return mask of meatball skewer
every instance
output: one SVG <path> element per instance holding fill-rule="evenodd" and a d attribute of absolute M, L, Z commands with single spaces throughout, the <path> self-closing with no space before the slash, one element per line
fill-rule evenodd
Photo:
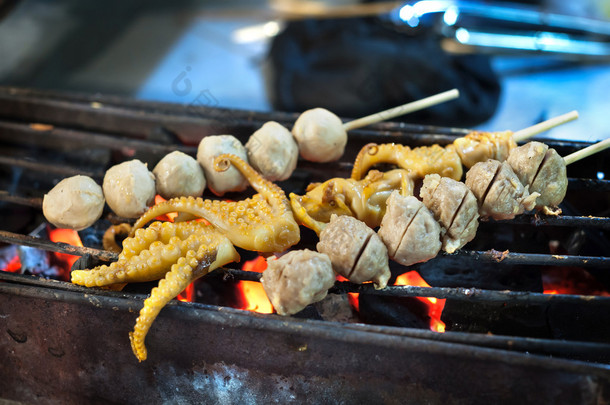
<path fill-rule="evenodd" d="M 343 155 L 347 140 L 347 132 L 354 129 L 359 128 L 436 105 L 456 98 L 460 95 L 457 89 L 448 91 L 344 123 L 338 116 L 324 108 L 316 108 L 305 111 L 297 118 L 291 131 L 274 121 L 267 122 L 258 130 L 251 135 L 246 145 L 249 162 L 256 169 L 266 178 L 272 181 L 285 180 L 290 177 L 296 166 L 299 154 L 306 160 L 317 162 L 330 162 L 338 159 Z"/>
<path fill-rule="evenodd" d="M 557 207 L 563 200 L 567 191 L 567 173 L 566 166 L 591 155 L 610 147 L 610 138 L 609 138 L 562 158 L 555 150 L 540 142 L 532 141 L 511 151 L 507 160 L 523 185 L 529 188 L 530 193 L 539 193 L 535 206 L 536 210 L 541 210 L 548 215 L 557 215 L 562 211 Z"/>

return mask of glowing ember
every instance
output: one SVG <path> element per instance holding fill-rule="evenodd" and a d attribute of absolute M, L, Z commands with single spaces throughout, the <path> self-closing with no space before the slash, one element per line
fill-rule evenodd
<path fill-rule="evenodd" d="M 568 294 L 587 295 L 610 296 L 610 292 L 606 291 L 603 285 L 593 277 L 590 273 L 583 269 L 579 268 L 565 267 L 559 268 L 549 268 L 542 271 L 543 292 L 546 294 Z"/>
<path fill-rule="evenodd" d="M 166 214 L 160 216 L 154 219 L 161 221 L 168 221 L 173 222 L 176 217 L 178 216 L 178 212 L 174 212 Z M 167 201 L 167 200 L 157 194 L 155 197 L 155 205 Z"/>
<path fill-rule="evenodd" d="M 350 305 L 357 313 L 359 310 L 359 293 L 348 293 L 348 300 L 350 304 Z M 349 281 L 348 279 L 340 275 L 337 275 L 336 279 L 341 282 L 345 282 Z"/>
<path fill-rule="evenodd" d="M 13 272 L 15 273 L 20 272 L 21 268 L 21 262 L 18 255 L 17 254 L 10 260 L 9 260 L 5 267 L 1 270 L 8 272 Z"/>
<path fill-rule="evenodd" d="M 428 308 L 428 314 L 430 318 L 430 329 L 437 332 L 445 332 L 445 323 L 441 321 L 441 316 L 445 303 L 446 299 L 439 299 L 432 297 L 418 297 L 416 298 L 426 304 Z M 415 286 L 422 287 L 431 287 L 416 271 L 411 271 L 398 276 L 395 285 Z"/>
<path fill-rule="evenodd" d="M 189 302 L 194 302 L 195 296 L 195 292 L 194 283 L 190 283 L 184 291 L 177 296 L 178 301 Z"/>
<path fill-rule="evenodd" d="M 237 286 L 243 297 L 243 304 L 237 309 L 243 309 L 261 313 L 273 313 L 274 311 L 272 306 L 260 282 L 250 281 L 238 281 Z M 261 255 L 256 258 L 245 262 L 242 267 L 243 271 L 263 272 L 267 266 L 267 262 Z"/>
<path fill-rule="evenodd" d="M 83 245 L 77 231 L 69 229 L 49 229 L 48 231 L 49 239 L 54 242 L 61 242 L 66 243 L 73 246 L 78 246 L 82 247 Z M 68 273 L 74 264 L 79 258 L 78 256 L 62 253 L 53 252 L 54 256 L 58 259 L 59 262 L 65 264 L 65 268 Z"/>

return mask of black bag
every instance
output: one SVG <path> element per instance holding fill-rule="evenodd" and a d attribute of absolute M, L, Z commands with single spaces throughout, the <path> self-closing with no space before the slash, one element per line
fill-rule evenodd
<path fill-rule="evenodd" d="M 438 38 L 424 34 L 410 36 L 387 27 L 375 18 L 303 21 L 290 23 L 271 43 L 266 69 L 268 93 L 272 106 L 278 110 L 300 112 L 316 107 L 324 107 L 342 117 L 353 118 L 364 116 L 455 88 L 459 89 L 461 97 L 434 107 L 393 119 L 415 123 L 445 126 L 473 126 L 490 118 L 496 109 L 500 91 L 499 81 L 491 66 L 489 57 L 482 55 L 451 55 L 441 49 Z"/>

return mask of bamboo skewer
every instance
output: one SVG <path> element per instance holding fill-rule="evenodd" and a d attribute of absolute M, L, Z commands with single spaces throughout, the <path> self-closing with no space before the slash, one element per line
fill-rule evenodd
<path fill-rule="evenodd" d="M 551 129 L 558 126 L 574 120 L 578 118 L 578 111 L 571 111 L 571 112 L 558 116 L 534 125 L 518 131 L 513 133 L 513 140 L 516 142 L 520 142 L 533 136 Z"/>
<path fill-rule="evenodd" d="M 459 97 L 459 92 L 456 88 L 448 91 L 441 93 L 415 101 L 407 103 L 403 105 L 386 110 L 367 116 L 350 121 L 343 124 L 344 131 L 348 131 L 391 119 L 403 115 L 430 107 Z"/>
<path fill-rule="evenodd" d="M 588 157 L 592 155 L 610 147 L 610 137 L 604 140 L 589 146 L 583 149 L 573 153 L 565 157 L 564 158 L 565 164 L 569 165 L 575 162 Z"/>

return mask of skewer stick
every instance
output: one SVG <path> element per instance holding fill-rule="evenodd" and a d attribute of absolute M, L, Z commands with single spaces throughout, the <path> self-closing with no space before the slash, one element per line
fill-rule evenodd
<path fill-rule="evenodd" d="M 459 92 L 456 88 L 448 91 L 396 107 L 351 121 L 343 124 L 343 128 L 348 131 L 370 125 L 379 122 L 391 119 L 402 115 L 420 110 L 457 98 L 459 96 Z"/>
<path fill-rule="evenodd" d="M 516 143 L 532 137 L 533 136 L 551 129 L 555 127 L 569 122 L 578 118 L 578 111 L 571 111 L 571 112 L 555 117 L 537 124 L 518 131 L 513 134 L 513 139 Z"/>
<path fill-rule="evenodd" d="M 571 154 L 565 157 L 564 158 L 565 164 L 569 165 L 579 160 L 583 159 L 601 151 L 610 147 L 610 137 L 604 140 L 589 146 L 585 148 Z"/>

